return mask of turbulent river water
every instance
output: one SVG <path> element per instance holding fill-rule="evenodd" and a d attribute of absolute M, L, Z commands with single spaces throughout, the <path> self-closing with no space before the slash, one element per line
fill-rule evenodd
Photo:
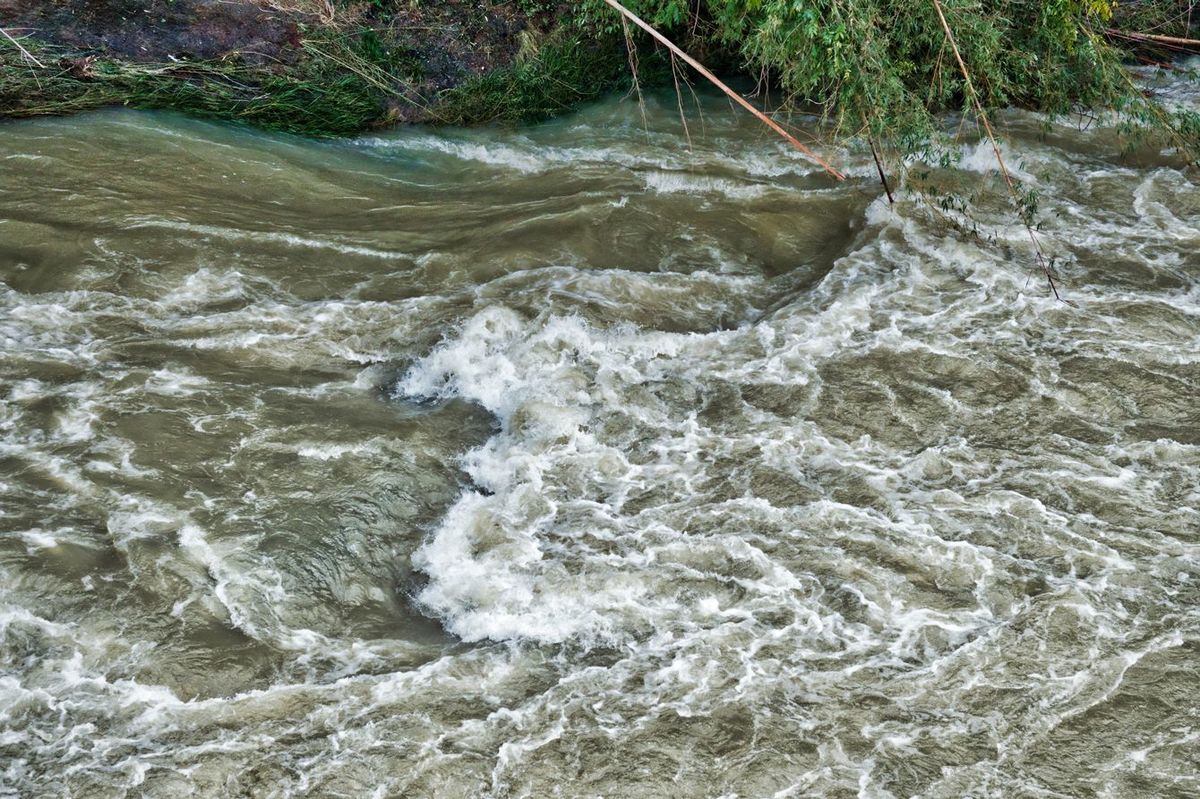
<path fill-rule="evenodd" d="M 1041 193 L 1042 243 L 1057 260 L 1067 304 L 1055 301 L 1035 273 L 1025 230 L 1013 224 L 987 147 L 969 143 L 939 181 L 983 196 L 975 211 L 985 238 L 969 238 L 908 195 L 887 206 L 868 150 L 823 148 L 852 178 L 838 185 L 717 99 L 690 120 L 691 149 L 671 97 L 651 98 L 645 125 L 633 102 L 615 100 L 553 123 L 514 131 L 399 131 L 348 142 L 311 142 L 167 116 L 122 111 L 3 125 L 0 146 L 0 795 L 27 797 L 1198 797 L 1200 780 L 1200 190 L 1168 150 L 1123 157 L 1111 122 L 1080 129 L 1015 112 L 1001 118 L 1014 168 Z"/>

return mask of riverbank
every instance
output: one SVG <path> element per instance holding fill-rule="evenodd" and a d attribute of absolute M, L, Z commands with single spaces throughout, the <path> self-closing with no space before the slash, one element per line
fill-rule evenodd
<path fill-rule="evenodd" d="M 29 0 L 0 0 L 0 26 L 13 38 L 0 40 L 0 117 L 55 115 L 112 105 L 181 111 L 195 116 L 239 120 L 270 129 L 320 136 L 347 135 L 403 123 L 481 124 L 549 118 L 632 84 L 627 45 L 619 17 L 599 0 L 572 4 L 525 0 L 418 2 L 319 0 L 65 0 L 51 4 Z M 640 0 L 628 4 L 703 58 L 774 88 L 786 104 L 821 111 L 844 135 L 868 134 L 900 151 L 913 150 L 936 126 L 935 114 L 967 105 L 968 88 L 950 59 L 934 4 L 914 9 L 890 1 L 868 8 L 857 1 L 816 2 L 802 8 L 776 3 L 712 2 L 695 6 L 675 0 Z M 1139 37 L 1145 32 L 1188 37 L 1194 29 L 1189 3 L 1154 0 L 1117 5 L 1092 0 L 1057 4 L 1033 21 L 1027 14 L 947 6 L 984 107 L 1019 106 L 1056 114 L 1117 109 L 1159 127 L 1185 128 L 1143 107 L 1141 95 L 1117 66 L 1121 60 L 1160 63 L 1187 49 Z M 659 50 L 633 37 L 643 81 L 671 81 L 668 62 Z"/>
<path fill-rule="evenodd" d="M 22 117 L 68 113 L 110 105 L 179 110 L 197 116 L 242 120 L 262 127 L 312 135 L 346 135 L 399 123 L 484 123 L 499 119 L 532 119 L 554 115 L 607 92 L 623 77 L 626 61 L 623 50 L 584 46 L 580 29 L 569 25 L 564 9 L 534 2 L 336 3 L 331 0 L 159 0 L 135 4 L 112 0 L 47 4 L 30 0 L 0 0 L 0 25 L 17 40 L 0 47 L 0 117 Z"/>

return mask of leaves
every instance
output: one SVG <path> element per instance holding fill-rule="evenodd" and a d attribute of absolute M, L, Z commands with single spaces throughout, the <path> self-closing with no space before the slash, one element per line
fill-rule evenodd
<path fill-rule="evenodd" d="M 630 0 L 626 6 L 667 33 L 685 26 L 707 46 L 721 46 L 737 53 L 750 74 L 766 72 L 776 77 L 794 104 L 819 109 L 845 133 L 856 133 L 866 119 L 874 134 L 901 148 L 918 147 L 936 127 L 936 114 L 964 106 L 964 85 L 956 69 L 946 69 L 943 34 L 929 0 L 705 0 Z M 1063 115 L 1082 107 L 1097 110 L 1129 106 L 1129 88 L 1114 76 L 1121 66 L 1122 53 L 1091 35 L 1091 30 L 1110 21 L 1115 5 L 1109 0 L 992 0 L 947 0 L 944 5 L 985 109 L 1015 105 Z M 604 18 L 585 4 L 585 15 L 597 20 Z"/>

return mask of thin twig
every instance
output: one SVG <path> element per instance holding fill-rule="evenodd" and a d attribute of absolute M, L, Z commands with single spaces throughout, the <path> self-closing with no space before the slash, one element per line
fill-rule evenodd
<path fill-rule="evenodd" d="M 622 25 L 628 60 L 634 88 L 643 124 L 643 130 L 648 134 L 648 125 L 647 112 L 640 84 L 639 73 L 639 64 L 635 44 L 626 20 L 622 17 Z"/>
<path fill-rule="evenodd" d="M 845 180 L 845 175 L 830 165 L 766 115 L 721 81 L 705 67 L 682 50 L 651 26 L 616 0 L 605 0 L 606 3 L 642 29 L 699 72 L 710 82 L 790 143 L 795 148 L 819 165 L 829 174 L 839 181 Z"/>
<path fill-rule="evenodd" d="M 16 39 L 10 34 L 4 28 L 0 27 L 0 33 L 12 43 L 20 52 L 24 57 L 40 68 L 45 69 L 45 65 L 43 64 L 35 57 Z"/>
<path fill-rule="evenodd" d="M 966 88 L 985 131 L 1007 187 L 1016 207 L 1020 209 L 1020 199 L 1013 179 L 1005 164 L 999 147 L 988 118 L 973 84 L 968 70 L 958 48 L 954 37 L 943 11 L 940 0 L 932 0 L 946 37 L 964 78 Z M 1032 226 L 1026 219 L 1022 219 L 1034 248 L 1037 260 L 1056 299 L 1062 301 L 1047 260 Z"/>
<path fill-rule="evenodd" d="M 700 124 L 702 137 L 706 135 L 706 120 L 704 114 L 703 105 L 691 82 L 688 78 L 686 71 L 681 68 L 677 74 L 678 79 L 688 88 L 692 98 Z M 672 59 L 674 62 L 674 57 L 672 53 Z"/>
<path fill-rule="evenodd" d="M 670 57 L 671 68 L 674 85 L 681 122 L 690 153 L 692 149 L 692 142 L 686 116 L 683 105 L 678 74 L 678 67 L 673 53 Z"/>

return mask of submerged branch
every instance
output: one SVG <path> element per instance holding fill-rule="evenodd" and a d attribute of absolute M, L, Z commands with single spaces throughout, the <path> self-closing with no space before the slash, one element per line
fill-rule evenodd
<path fill-rule="evenodd" d="M 890 205 L 894 205 L 895 201 L 888 181 L 881 160 L 876 144 L 873 137 L 868 136 L 868 141 L 879 177 L 888 199 Z"/>
<path fill-rule="evenodd" d="M 989 120 L 958 47 L 952 31 L 945 17 L 940 0 L 931 0 L 947 39 L 964 79 L 964 85 L 984 129 L 1009 192 L 1015 204 L 1019 208 L 1021 203 L 1014 181 L 1006 165 Z M 1022 219 L 1034 248 L 1038 263 L 1044 274 L 1055 298 L 1061 300 L 1049 263 L 1032 226 L 1027 219 Z"/>

